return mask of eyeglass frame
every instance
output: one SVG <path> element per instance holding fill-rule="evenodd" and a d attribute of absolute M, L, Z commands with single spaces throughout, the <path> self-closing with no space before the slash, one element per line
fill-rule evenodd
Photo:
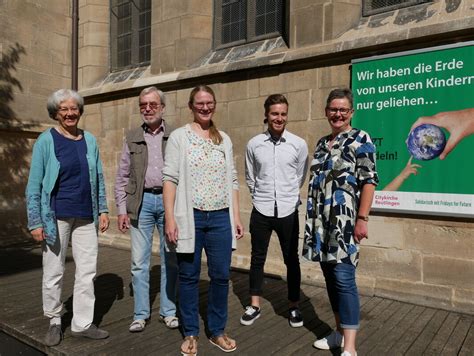
<path fill-rule="evenodd" d="M 348 114 L 353 112 L 355 110 L 352 108 L 336 108 L 326 107 L 326 111 L 331 115 L 336 115 L 338 111 L 343 116 L 349 115 Z"/>
<path fill-rule="evenodd" d="M 210 110 L 214 110 L 216 106 L 216 102 L 214 101 L 211 102 L 199 103 L 194 102 L 192 103 L 193 107 L 199 110 L 203 109 L 206 105 Z"/>
<path fill-rule="evenodd" d="M 144 111 L 149 107 L 152 111 L 156 111 L 160 108 L 165 106 L 164 105 L 160 103 L 152 102 L 147 102 L 145 103 L 139 103 L 139 107 L 140 111 Z"/>
<path fill-rule="evenodd" d="M 72 107 L 68 108 L 62 107 L 64 108 L 59 107 L 56 112 L 62 115 L 64 115 L 70 112 L 71 111 L 72 113 L 76 113 L 80 112 L 80 108 L 78 107 Z"/>

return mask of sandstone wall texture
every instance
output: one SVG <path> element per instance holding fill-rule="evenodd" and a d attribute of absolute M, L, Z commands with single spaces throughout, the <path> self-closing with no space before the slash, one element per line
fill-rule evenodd
<path fill-rule="evenodd" d="M 0 234 L 0 247 L 27 237 L 24 191 L 28 175 L 31 147 L 39 132 L 53 123 L 48 117 L 46 106 L 47 97 L 56 89 L 70 86 L 71 79 L 71 40 L 71 9 L 68 1 L 8 1 L 0 1 L 0 172 L 0 214 L 3 228 Z"/>

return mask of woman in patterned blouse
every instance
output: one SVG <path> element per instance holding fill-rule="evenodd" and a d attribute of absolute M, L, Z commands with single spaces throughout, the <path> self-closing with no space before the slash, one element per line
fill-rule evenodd
<path fill-rule="evenodd" d="M 181 355 L 196 355 L 199 330 L 199 281 L 202 249 L 206 251 L 210 281 L 208 294 L 207 323 L 211 336 L 209 341 L 227 353 L 236 350 L 236 342 L 224 333 L 227 320 L 227 304 L 229 285 L 229 274 L 232 250 L 235 246 L 236 240 L 243 236 L 243 229 L 240 219 L 237 174 L 234 167 L 231 141 L 225 133 L 217 129 L 212 119 L 216 108 L 215 95 L 211 88 L 202 85 L 192 89 L 188 104 L 193 116 L 193 122 L 172 132 L 168 140 L 163 171 L 165 219 L 165 231 L 168 243 L 174 246 L 177 253 L 179 269 L 179 303 L 182 328 L 185 338 L 181 347 Z"/>
<path fill-rule="evenodd" d="M 314 342 L 314 347 L 324 349 L 344 347 L 343 356 L 356 355 L 355 345 L 356 333 L 359 327 L 359 300 L 355 278 L 355 271 L 359 257 L 359 243 L 368 236 L 368 217 L 375 188 L 378 182 L 375 164 L 375 147 L 367 133 L 351 127 L 351 120 L 353 113 L 353 101 L 352 92 L 348 89 L 335 89 L 329 94 L 325 111 L 331 130 L 331 134 L 320 139 L 317 144 L 311 166 L 303 253 L 304 257 L 312 261 L 319 261 L 325 278 L 328 294 L 335 317 L 337 329 L 327 336 Z"/>

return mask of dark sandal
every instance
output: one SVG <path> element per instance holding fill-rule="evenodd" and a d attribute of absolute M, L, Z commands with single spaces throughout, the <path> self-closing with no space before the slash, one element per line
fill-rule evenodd
<path fill-rule="evenodd" d="M 225 334 L 223 334 L 218 336 L 212 337 L 209 340 L 212 344 L 216 346 L 220 349 L 225 352 L 232 352 L 236 350 L 237 348 L 236 342 Z"/>
<path fill-rule="evenodd" d="M 199 337 L 197 336 L 186 336 L 181 346 L 181 354 L 184 356 L 197 356 L 197 344 Z M 187 347 L 186 345 L 187 342 Z"/>

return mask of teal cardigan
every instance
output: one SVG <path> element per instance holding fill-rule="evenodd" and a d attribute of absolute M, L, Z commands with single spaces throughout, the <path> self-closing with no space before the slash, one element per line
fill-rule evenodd
<path fill-rule="evenodd" d="M 28 223 L 28 228 L 30 231 L 40 227 L 43 227 L 46 238 L 46 242 L 51 246 L 55 243 L 57 236 L 57 226 L 55 213 L 51 208 L 51 193 L 58 179 L 60 166 L 55 154 L 53 138 L 51 132 L 52 129 L 46 129 L 38 138 L 33 148 L 32 160 L 26 192 Z M 87 151 L 86 157 L 88 164 L 91 189 L 93 214 L 94 221 L 97 229 L 99 224 L 99 214 L 108 212 L 102 166 L 95 137 L 88 132 L 84 131 L 84 137 L 86 141 Z"/>

